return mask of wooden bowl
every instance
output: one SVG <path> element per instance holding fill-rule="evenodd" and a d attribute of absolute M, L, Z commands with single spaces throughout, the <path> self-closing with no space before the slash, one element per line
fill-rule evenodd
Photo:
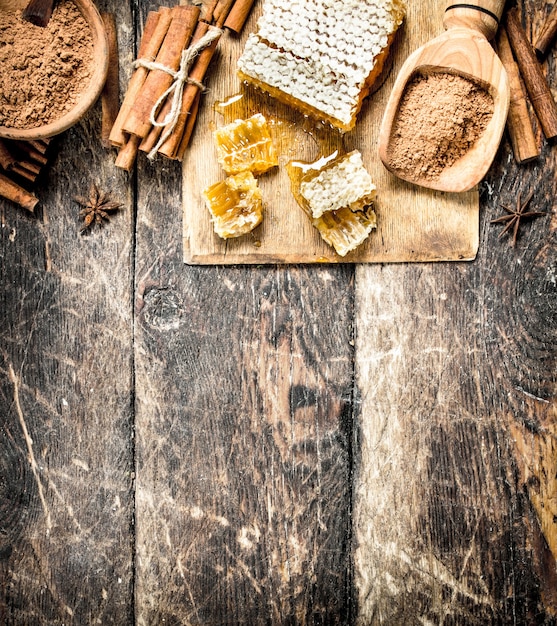
<path fill-rule="evenodd" d="M 41 126 L 23 129 L 0 126 L 0 137 L 29 141 L 51 137 L 59 134 L 76 124 L 90 109 L 99 97 L 107 77 L 109 58 L 107 36 L 102 19 L 92 0 L 72 0 L 81 13 L 90 28 L 93 42 L 93 56 L 94 60 L 90 82 L 85 86 L 76 106 L 64 114 L 57 120 Z M 0 0 L 0 11 L 10 11 L 24 8 L 29 0 Z"/>

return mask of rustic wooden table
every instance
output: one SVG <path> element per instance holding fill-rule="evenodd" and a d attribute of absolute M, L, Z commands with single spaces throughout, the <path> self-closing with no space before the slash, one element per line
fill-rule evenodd
<path fill-rule="evenodd" d="M 36 188 L 42 201 L 34 217 L 6 201 L 0 203 L 0 624 L 196 624 L 200 625 L 371 624 L 555 624 L 557 619 L 557 428 L 556 424 L 557 216 L 554 206 L 557 151 L 540 137 L 542 157 L 527 165 L 516 165 L 506 136 L 481 190 L 480 249 L 474 262 L 297 266 L 190 266 L 182 263 L 182 172 L 178 162 L 140 158 L 131 175 L 114 167 L 114 154 L 100 144 L 100 110 L 98 105 L 83 121 L 55 140 L 55 158 Z M 137 36 L 154 1 L 98 0 L 99 9 L 117 15 L 122 90 L 129 75 Z M 82 236 L 74 195 L 85 193 L 93 181 L 126 205 L 105 227 Z M 515 248 L 491 220 L 533 188 L 532 206 L 549 214 L 522 225 Z M 523 8 L 528 32 L 538 29 L 545 12 L 528 0 Z M 545 65 L 549 77 L 557 77 L 553 52 Z"/>

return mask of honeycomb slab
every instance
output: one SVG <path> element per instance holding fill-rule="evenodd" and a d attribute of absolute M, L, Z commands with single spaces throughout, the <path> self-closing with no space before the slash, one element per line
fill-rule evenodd
<path fill-rule="evenodd" d="M 304 113 L 325 121 L 344 131 L 352 129 L 363 100 L 379 77 L 394 36 L 405 15 L 405 4 L 400 0 L 265 0 L 262 13 L 257 25 L 257 31 L 249 36 L 238 62 L 238 73 L 241 79 L 262 89 L 278 99 L 296 107 Z"/>

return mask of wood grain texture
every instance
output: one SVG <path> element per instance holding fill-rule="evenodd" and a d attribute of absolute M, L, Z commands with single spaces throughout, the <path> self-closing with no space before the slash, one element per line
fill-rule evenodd
<path fill-rule="evenodd" d="M 318 276 L 259 270 L 260 280 L 245 286 L 241 270 L 231 270 L 226 276 L 213 270 L 176 277 L 147 290 L 140 318 L 142 345 L 146 354 L 137 363 L 138 388 L 137 437 L 138 471 L 137 497 L 138 563 L 137 580 L 138 618 L 144 623 L 232 624 L 343 622 L 349 612 L 350 552 L 350 424 L 349 417 L 351 376 L 349 306 L 336 310 L 334 323 L 319 331 L 320 321 L 299 302 L 303 293 L 310 301 L 321 288 L 344 284 L 347 272 Z M 223 305 L 208 315 L 206 288 Z M 175 323 L 159 318 L 168 307 Z M 156 265 L 168 270 L 168 261 Z"/>
<path fill-rule="evenodd" d="M 193 137 L 184 160 L 184 252 L 186 262 L 193 264 L 367 262 L 429 261 L 473 259 L 477 251 L 479 203 L 477 189 L 461 194 L 446 194 L 410 185 L 389 173 L 381 163 L 377 150 L 380 122 L 396 73 L 409 53 L 442 31 L 442 7 L 426 0 L 408 6 L 408 23 L 402 26 L 393 45 L 391 62 L 393 68 L 384 85 L 364 103 L 354 130 L 342 136 L 251 89 L 244 89 L 235 74 L 236 61 L 243 49 L 245 37 L 256 29 L 256 20 L 261 12 L 261 2 L 255 4 L 250 18 L 239 37 L 226 32 L 219 44 L 219 56 L 214 60 L 207 78 L 208 91 L 204 96 Z M 294 199 L 286 166 L 289 161 L 311 162 L 322 156 L 328 156 L 336 150 L 342 153 L 358 148 L 377 188 L 376 210 L 378 217 L 378 228 L 361 247 L 344 257 L 337 255 L 331 247 L 324 243 Z M 236 117 L 245 118 L 260 112 L 268 118 L 272 135 L 279 155 L 279 167 L 258 178 L 265 206 L 264 222 L 249 236 L 224 241 L 215 235 L 202 194 L 203 189 L 226 177 L 217 162 L 213 130 Z M 223 116 L 221 104 L 238 95 L 244 96 L 238 101 L 225 107 Z"/>
<path fill-rule="evenodd" d="M 132 403 L 131 249 L 132 218 L 131 199 L 121 177 L 113 172 L 111 156 L 100 148 L 100 107 L 96 107 L 84 121 L 52 143 L 53 160 L 38 181 L 36 192 L 41 202 L 33 218 L 7 202 L 0 203 L 0 410 L 0 623 L 5 624 L 127 624 L 133 621 L 131 594 L 133 575 L 133 489 Z M 75 194 L 86 194 L 92 180 L 122 199 L 126 207 L 107 228 L 82 237 Z M 124 6 L 113 7 L 122 23 L 130 23 L 130 15 Z"/>
<path fill-rule="evenodd" d="M 482 329 L 490 323 L 485 290 L 468 269 L 450 277 L 433 268 L 403 270 L 391 266 L 386 273 L 395 288 L 365 289 L 365 285 L 377 277 L 358 275 L 360 299 L 357 308 L 365 312 L 358 320 L 359 379 L 362 386 L 362 457 L 356 497 L 356 565 L 361 602 L 361 623 L 445 623 L 482 624 L 511 623 L 516 615 L 519 623 L 527 623 L 540 610 L 539 583 L 536 579 L 524 519 L 531 514 L 516 479 L 512 440 L 502 421 L 500 382 L 494 378 L 501 369 L 493 355 L 495 343 L 483 342 Z M 414 283 L 432 295 L 409 305 L 407 285 Z M 444 304 L 458 298 L 467 304 L 458 315 Z M 389 321 L 391 307 L 406 311 L 393 328 Z M 365 323 L 372 313 L 377 323 Z"/>

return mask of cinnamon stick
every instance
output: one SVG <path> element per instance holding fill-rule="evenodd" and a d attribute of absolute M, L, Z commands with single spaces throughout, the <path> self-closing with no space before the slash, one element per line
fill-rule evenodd
<path fill-rule="evenodd" d="M 149 153 L 157 143 L 163 131 L 164 126 L 156 125 L 152 125 L 147 135 L 142 140 L 139 146 L 139 148 L 142 152 Z M 156 119 L 158 123 L 162 123 L 170 111 L 171 107 L 171 102 L 168 98 L 161 108 Z"/>
<path fill-rule="evenodd" d="M 27 140 L 21 143 L 32 148 L 37 152 L 44 155 L 48 149 L 51 139 L 46 137 L 45 139 L 33 140 Z"/>
<path fill-rule="evenodd" d="M 31 160 L 41 165 L 46 165 L 48 161 L 45 151 L 40 149 L 36 142 L 20 141 L 15 141 L 15 146 L 19 152 L 24 154 Z"/>
<path fill-rule="evenodd" d="M 125 144 L 120 148 L 115 163 L 116 166 L 129 172 L 132 168 L 136 158 L 141 138 L 131 134 L 127 139 Z"/>
<path fill-rule="evenodd" d="M 118 115 L 119 109 L 119 61 L 116 23 L 114 13 L 103 12 L 101 15 L 107 36 L 108 42 L 108 51 L 109 63 L 107 76 L 101 94 L 101 143 L 105 148 L 109 148 L 111 144 L 109 139 L 111 130 Z"/>
<path fill-rule="evenodd" d="M 234 3 L 234 0 L 219 0 L 213 12 L 213 17 L 212 22 L 216 27 L 221 28 L 225 22 Z"/>
<path fill-rule="evenodd" d="M 167 140 L 159 149 L 157 152 L 170 159 L 182 161 L 194 129 L 202 93 L 198 90 L 186 116 L 185 122 L 180 130 L 174 137 L 172 141 Z M 154 144 L 150 147 L 142 143 L 139 150 L 147 151 L 153 150 Z"/>
<path fill-rule="evenodd" d="M 24 160 L 20 161 L 18 161 L 16 165 L 32 173 L 36 175 L 37 177 L 41 170 L 41 165 L 39 164 Z"/>
<path fill-rule="evenodd" d="M 30 182 L 33 183 L 35 182 L 39 172 L 35 171 L 36 167 L 32 170 L 27 168 L 25 163 L 18 162 L 13 165 L 10 171 L 16 174 Z"/>
<path fill-rule="evenodd" d="M 174 158 L 180 161 L 182 161 L 190 141 L 195 125 L 201 98 L 201 92 L 198 92 L 190 110 L 178 150 L 174 152 Z"/>
<path fill-rule="evenodd" d="M 514 59 L 505 27 L 501 25 L 498 30 L 497 45 L 498 54 L 507 73 L 510 86 L 510 101 L 507 122 L 507 128 L 515 158 L 518 163 L 525 163 L 539 156 L 540 150 L 537 143 L 528 109 L 526 97 L 521 81 L 518 67 Z"/>
<path fill-rule="evenodd" d="M 200 19 L 201 20 L 210 24 L 213 22 L 213 18 L 214 12 L 218 4 L 219 0 L 210 0 L 210 2 L 204 3 Z"/>
<path fill-rule="evenodd" d="M 13 165 L 17 161 L 13 155 L 2 139 L 0 139 L 0 166 L 5 170 L 9 170 Z"/>
<path fill-rule="evenodd" d="M 166 71 L 158 69 L 152 69 L 148 74 L 130 111 L 123 126 L 124 131 L 142 138 L 146 136 L 152 125 L 150 119 L 151 113 L 158 99 L 172 85 L 173 77 Z M 187 46 L 199 17 L 200 9 L 195 6 L 175 6 L 172 10 L 172 19 L 164 40 L 155 61 L 170 70 L 176 71 L 179 66 L 183 49 Z"/>
<path fill-rule="evenodd" d="M 539 58 L 543 59 L 553 44 L 554 41 L 557 34 L 557 6 L 555 6 L 549 14 L 541 29 L 539 34 L 534 44 L 534 48 Z"/>
<path fill-rule="evenodd" d="M 153 61 L 158 53 L 169 26 L 171 17 L 171 10 L 167 7 L 161 7 L 158 12 L 150 12 L 146 19 L 138 53 L 138 59 Z M 127 137 L 122 128 L 140 89 L 146 79 L 148 72 L 146 68 L 139 66 L 131 76 L 122 104 L 109 136 L 110 143 L 115 146 L 122 146 L 127 142 Z"/>
<path fill-rule="evenodd" d="M 204 79 L 220 39 L 218 35 L 206 48 L 201 51 L 190 73 L 189 77 L 193 82 L 188 83 L 183 93 L 182 108 L 173 132 L 158 151 L 169 158 L 176 158 L 188 119 L 188 114 L 197 95 L 200 91 L 200 86 Z M 209 25 L 208 30 L 219 30 Z"/>
<path fill-rule="evenodd" d="M 36 196 L 29 192 L 6 176 L 0 173 L 0 196 L 8 200 L 17 204 L 28 211 L 33 212 L 39 200 Z"/>
<path fill-rule="evenodd" d="M 30 182 L 34 182 L 39 174 L 43 166 L 47 164 L 47 159 L 45 155 L 37 151 L 30 142 L 22 141 L 4 141 L 0 139 L 0 166 L 7 172 L 14 173 Z"/>
<path fill-rule="evenodd" d="M 506 32 L 530 100 L 538 118 L 544 134 L 548 141 L 557 137 L 557 108 L 541 66 L 519 20 L 516 8 L 507 11 L 506 22 Z"/>
<path fill-rule="evenodd" d="M 254 0 L 236 0 L 224 23 L 224 27 L 238 34 L 243 28 L 254 3 Z"/>

